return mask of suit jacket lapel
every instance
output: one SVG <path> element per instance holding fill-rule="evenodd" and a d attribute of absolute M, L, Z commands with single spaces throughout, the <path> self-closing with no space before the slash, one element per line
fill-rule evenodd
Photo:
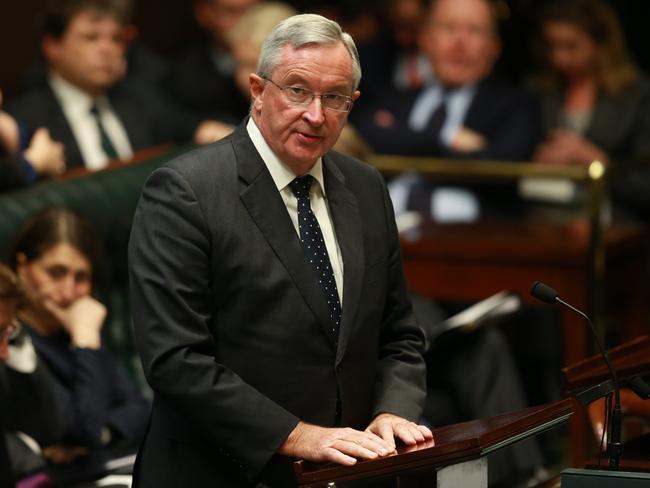
<path fill-rule="evenodd" d="M 263 235 L 291 276 L 297 288 L 314 314 L 333 347 L 335 343 L 331 330 L 331 324 L 326 302 L 309 263 L 305 260 L 302 245 L 289 216 L 286 208 L 272 178 L 259 154 L 247 134 L 245 126 L 239 126 L 232 139 L 237 161 L 239 176 L 246 184 L 240 192 L 240 198 Z"/>
<path fill-rule="evenodd" d="M 354 326 L 364 275 L 364 255 L 362 225 L 361 217 L 355 196 L 345 184 L 345 178 L 331 158 L 327 156 L 323 158 L 324 177 L 328 202 L 334 225 L 336 237 L 342 254 L 344 266 L 344 285 L 342 317 L 339 335 L 339 344 L 336 362 L 338 363 L 342 358 Z"/>
<path fill-rule="evenodd" d="M 44 113 L 50 112 L 50 118 L 48 126 L 51 133 L 52 139 L 64 143 L 64 150 L 66 158 L 66 163 L 68 167 L 73 167 L 84 166 L 83 158 L 71 127 L 64 113 L 61 105 L 58 101 L 49 83 L 46 83 L 46 100 L 48 107 L 41 107 Z"/>

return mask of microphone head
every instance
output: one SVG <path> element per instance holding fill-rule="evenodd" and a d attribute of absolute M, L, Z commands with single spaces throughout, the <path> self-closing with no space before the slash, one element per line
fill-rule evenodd
<path fill-rule="evenodd" d="M 555 304 L 558 297 L 557 291 L 543 283 L 536 280 L 533 284 L 530 292 L 532 296 L 546 303 Z"/>

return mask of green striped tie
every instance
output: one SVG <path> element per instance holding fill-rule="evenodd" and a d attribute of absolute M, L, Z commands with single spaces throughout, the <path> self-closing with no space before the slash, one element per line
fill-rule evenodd
<path fill-rule="evenodd" d="M 101 121 L 98 105 L 95 102 L 92 106 L 90 111 L 95 119 L 100 137 L 101 142 L 101 146 L 103 151 L 109 160 L 112 160 L 118 158 L 118 154 L 115 148 L 108 135 L 104 126 Z"/>

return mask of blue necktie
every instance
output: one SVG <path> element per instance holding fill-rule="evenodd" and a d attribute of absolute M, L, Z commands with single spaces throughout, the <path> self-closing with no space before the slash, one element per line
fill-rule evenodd
<path fill-rule="evenodd" d="M 337 338 L 341 319 L 341 307 L 336 283 L 321 229 L 315 216 L 312 211 L 310 203 L 310 190 L 313 178 L 310 174 L 294 179 L 289 185 L 297 199 L 298 205 L 298 212 L 299 232 L 305 257 L 311 264 L 327 302 L 332 322 L 332 332 Z"/>

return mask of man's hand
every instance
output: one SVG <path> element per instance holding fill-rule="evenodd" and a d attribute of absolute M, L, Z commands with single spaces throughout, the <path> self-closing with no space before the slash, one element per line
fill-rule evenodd
<path fill-rule="evenodd" d="M 380 456 L 385 456 L 394 452 L 394 443 L 389 443 L 368 430 L 364 432 L 348 428 L 325 428 L 300 422 L 287 438 L 278 451 L 279 454 L 319 462 L 328 461 L 344 465 L 354 465 L 358 459 L 374 459 Z"/>
<path fill-rule="evenodd" d="M 56 464 L 66 464 L 72 462 L 77 458 L 88 453 L 88 449 L 84 447 L 59 444 L 46 447 L 42 450 L 44 458 Z"/>
<path fill-rule="evenodd" d="M 430 429 L 424 425 L 420 425 L 390 413 L 382 413 L 377 415 L 366 429 L 366 432 L 371 432 L 379 436 L 385 441 L 391 444 L 394 449 L 395 443 L 395 438 L 397 438 L 407 445 L 412 445 L 429 440 L 433 440 L 433 435 Z"/>
<path fill-rule="evenodd" d="M 206 120 L 199 125 L 194 134 L 194 142 L 197 144 L 209 144 L 218 141 L 233 132 L 234 127 L 219 121 L 213 120 Z"/>
<path fill-rule="evenodd" d="M 473 130 L 461 126 L 454 135 L 450 144 L 450 148 L 456 152 L 463 153 L 469 153 L 478 151 L 484 149 L 487 145 L 487 141 L 483 135 Z"/>
<path fill-rule="evenodd" d="M 52 140 L 48 129 L 41 127 L 35 131 L 29 146 L 24 152 L 24 156 L 38 174 L 42 176 L 49 176 L 63 173 L 66 169 L 65 160 L 64 148 L 63 144 Z"/>

